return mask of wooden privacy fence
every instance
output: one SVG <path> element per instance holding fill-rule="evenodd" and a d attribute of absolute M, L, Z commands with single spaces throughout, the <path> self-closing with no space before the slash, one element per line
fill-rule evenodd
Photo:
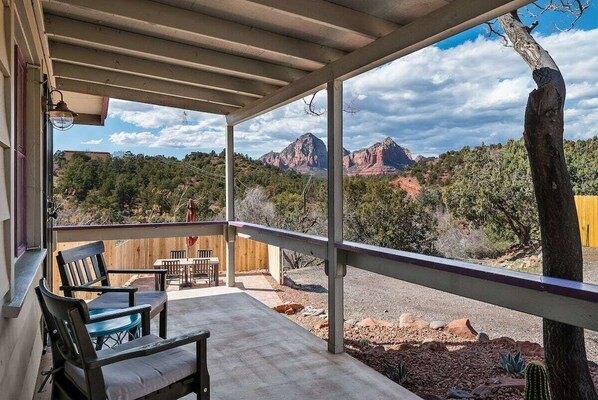
<path fill-rule="evenodd" d="M 169 258 L 170 250 L 187 250 L 185 237 L 174 237 L 172 238 L 155 238 L 120 240 L 104 240 L 106 250 L 104 256 L 109 268 L 119 269 L 152 268 L 155 260 L 162 258 Z M 252 240 L 238 237 L 235 243 L 235 271 L 240 272 L 268 268 L 268 245 Z M 224 237 L 220 236 L 200 236 L 195 245 L 190 248 L 188 256 L 194 257 L 198 249 L 211 249 L 214 256 L 220 259 L 220 272 L 225 270 L 226 255 Z M 57 292 L 60 285 L 60 276 L 57 268 L 56 257 L 57 252 L 61 250 L 76 247 L 90 242 L 67 242 L 63 243 L 57 243 L 56 250 L 53 254 L 53 287 Z M 131 275 L 116 274 L 109 276 L 113 285 L 120 286 L 130 279 Z"/>
<path fill-rule="evenodd" d="M 582 245 L 588 247 L 598 247 L 598 196 L 575 196 L 575 200 L 578 216 Z"/>

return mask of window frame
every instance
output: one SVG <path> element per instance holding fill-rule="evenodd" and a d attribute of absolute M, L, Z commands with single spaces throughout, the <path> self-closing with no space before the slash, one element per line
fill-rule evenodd
<path fill-rule="evenodd" d="M 14 45 L 14 91 L 13 95 L 14 107 L 14 157 L 13 161 L 14 173 L 14 235 L 15 239 L 14 244 L 14 249 L 15 257 L 20 257 L 27 249 L 27 142 L 27 64 L 17 44 Z"/>

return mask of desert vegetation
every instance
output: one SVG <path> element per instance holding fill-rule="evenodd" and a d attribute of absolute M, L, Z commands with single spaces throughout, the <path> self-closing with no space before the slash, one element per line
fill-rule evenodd
<path fill-rule="evenodd" d="M 473 259 L 498 256 L 511 246 L 539 245 L 539 228 L 527 154 L 522 140 L 512 140 L 502 144 L 484 145 L 445 153 L 436 158 L 422 160 L 400 174 L 346 177 L 344 183 L 345 220 L 344 229 L 345 238 L 349 240 L 403 250 L 448 257 Z M 117 154 L 105 159 L 93 159 L 78 153 L 68 160 L 59 151 L 55 155 L 55 198 L 58 209 L 58 224 L 76 224 L 141 223 L 183 221 L 187 199 L 194 199 L 199 220 L 223 219 L 224 197 L 224 153 L 192 153 L 182 159 L 127 153 Z M 266 165 L 245 155 L 237 154 L 235 187 L 237 217 L 244 221 L 311 234 L 324 235 L 326 228 L 326 178 L 320 175 L 307 175 Z M 565 141 L 565 152 L 575 195 L 598 195 L 598 137 L 589 140 Z M 320 261 L 297 254 L 285 254 L 288 266 L 301 267 Z M 416 192 L 403 190 L 397 180 L 414 177 L 422 187 Z"/>

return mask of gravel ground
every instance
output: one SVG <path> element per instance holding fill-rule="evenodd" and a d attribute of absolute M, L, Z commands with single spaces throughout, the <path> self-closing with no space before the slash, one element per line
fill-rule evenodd
<path fill-rule="evenodd" d="M 473 300 L 412 284 L 365 271 L 349 267 L 345 281 L 345 319 L 360 320 L 369 317 L 398 323 L 400 314 L 409 312 L 420 316 L 429 321 L 438 320 L 449 322 L 454 319 L 469 318 L 474 328 L 479 332 L 485 332 L 492 338 L 506 336 L 519 341 L 530 341 L 542 344 L 542 324 L 540 318 Z M 304 269 L 287 271 L 286 275 L 296 283 L 302 285 L 306 295 L 305 301 L 323 305 L 327 304 L 327 280 L 322 267 L 312 267 Z M 584 272 L 585 282 L 598 284 L 598 249 L 584 249 L 585 270 Z M 586 331 L 586 345 L 589 360 L 598 362 L 598 332 Z"/>

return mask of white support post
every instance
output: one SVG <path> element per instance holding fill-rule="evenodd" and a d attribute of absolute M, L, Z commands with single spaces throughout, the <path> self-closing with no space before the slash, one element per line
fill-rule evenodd
<path fill-rule="evenodd" d="M 234 221 L 235 217 L 234 208 L 234 128 L 231 124 L 226 126 L 226 149 L 225 153 L 226 163 L 225 169 L 226 169 L 225 181 L 226 189 L 226 221 Z M 236 235 L 233 227 L 227 225 L 225 228 L 226 254 L 226 278 L 227 286 L 234 287 L 235 283 L 235 239 Z"/>
<path fill-rule="evenodd" d="M 342 81 L 335 80 L 327 82 L 328 110 L 328 131 L 327 135 L 328 147 L 328 242 L 326 268 L 328 279 L 328 306 L 329 328 L 328 351 L 335 354 L 344 352 L 344 306 L 343 281 L 346 270 L 346 266 L 335 244 L 343 240 L 343 159 L 342 132 L 343 128 L 342 115 L 343 94 Z"/>

